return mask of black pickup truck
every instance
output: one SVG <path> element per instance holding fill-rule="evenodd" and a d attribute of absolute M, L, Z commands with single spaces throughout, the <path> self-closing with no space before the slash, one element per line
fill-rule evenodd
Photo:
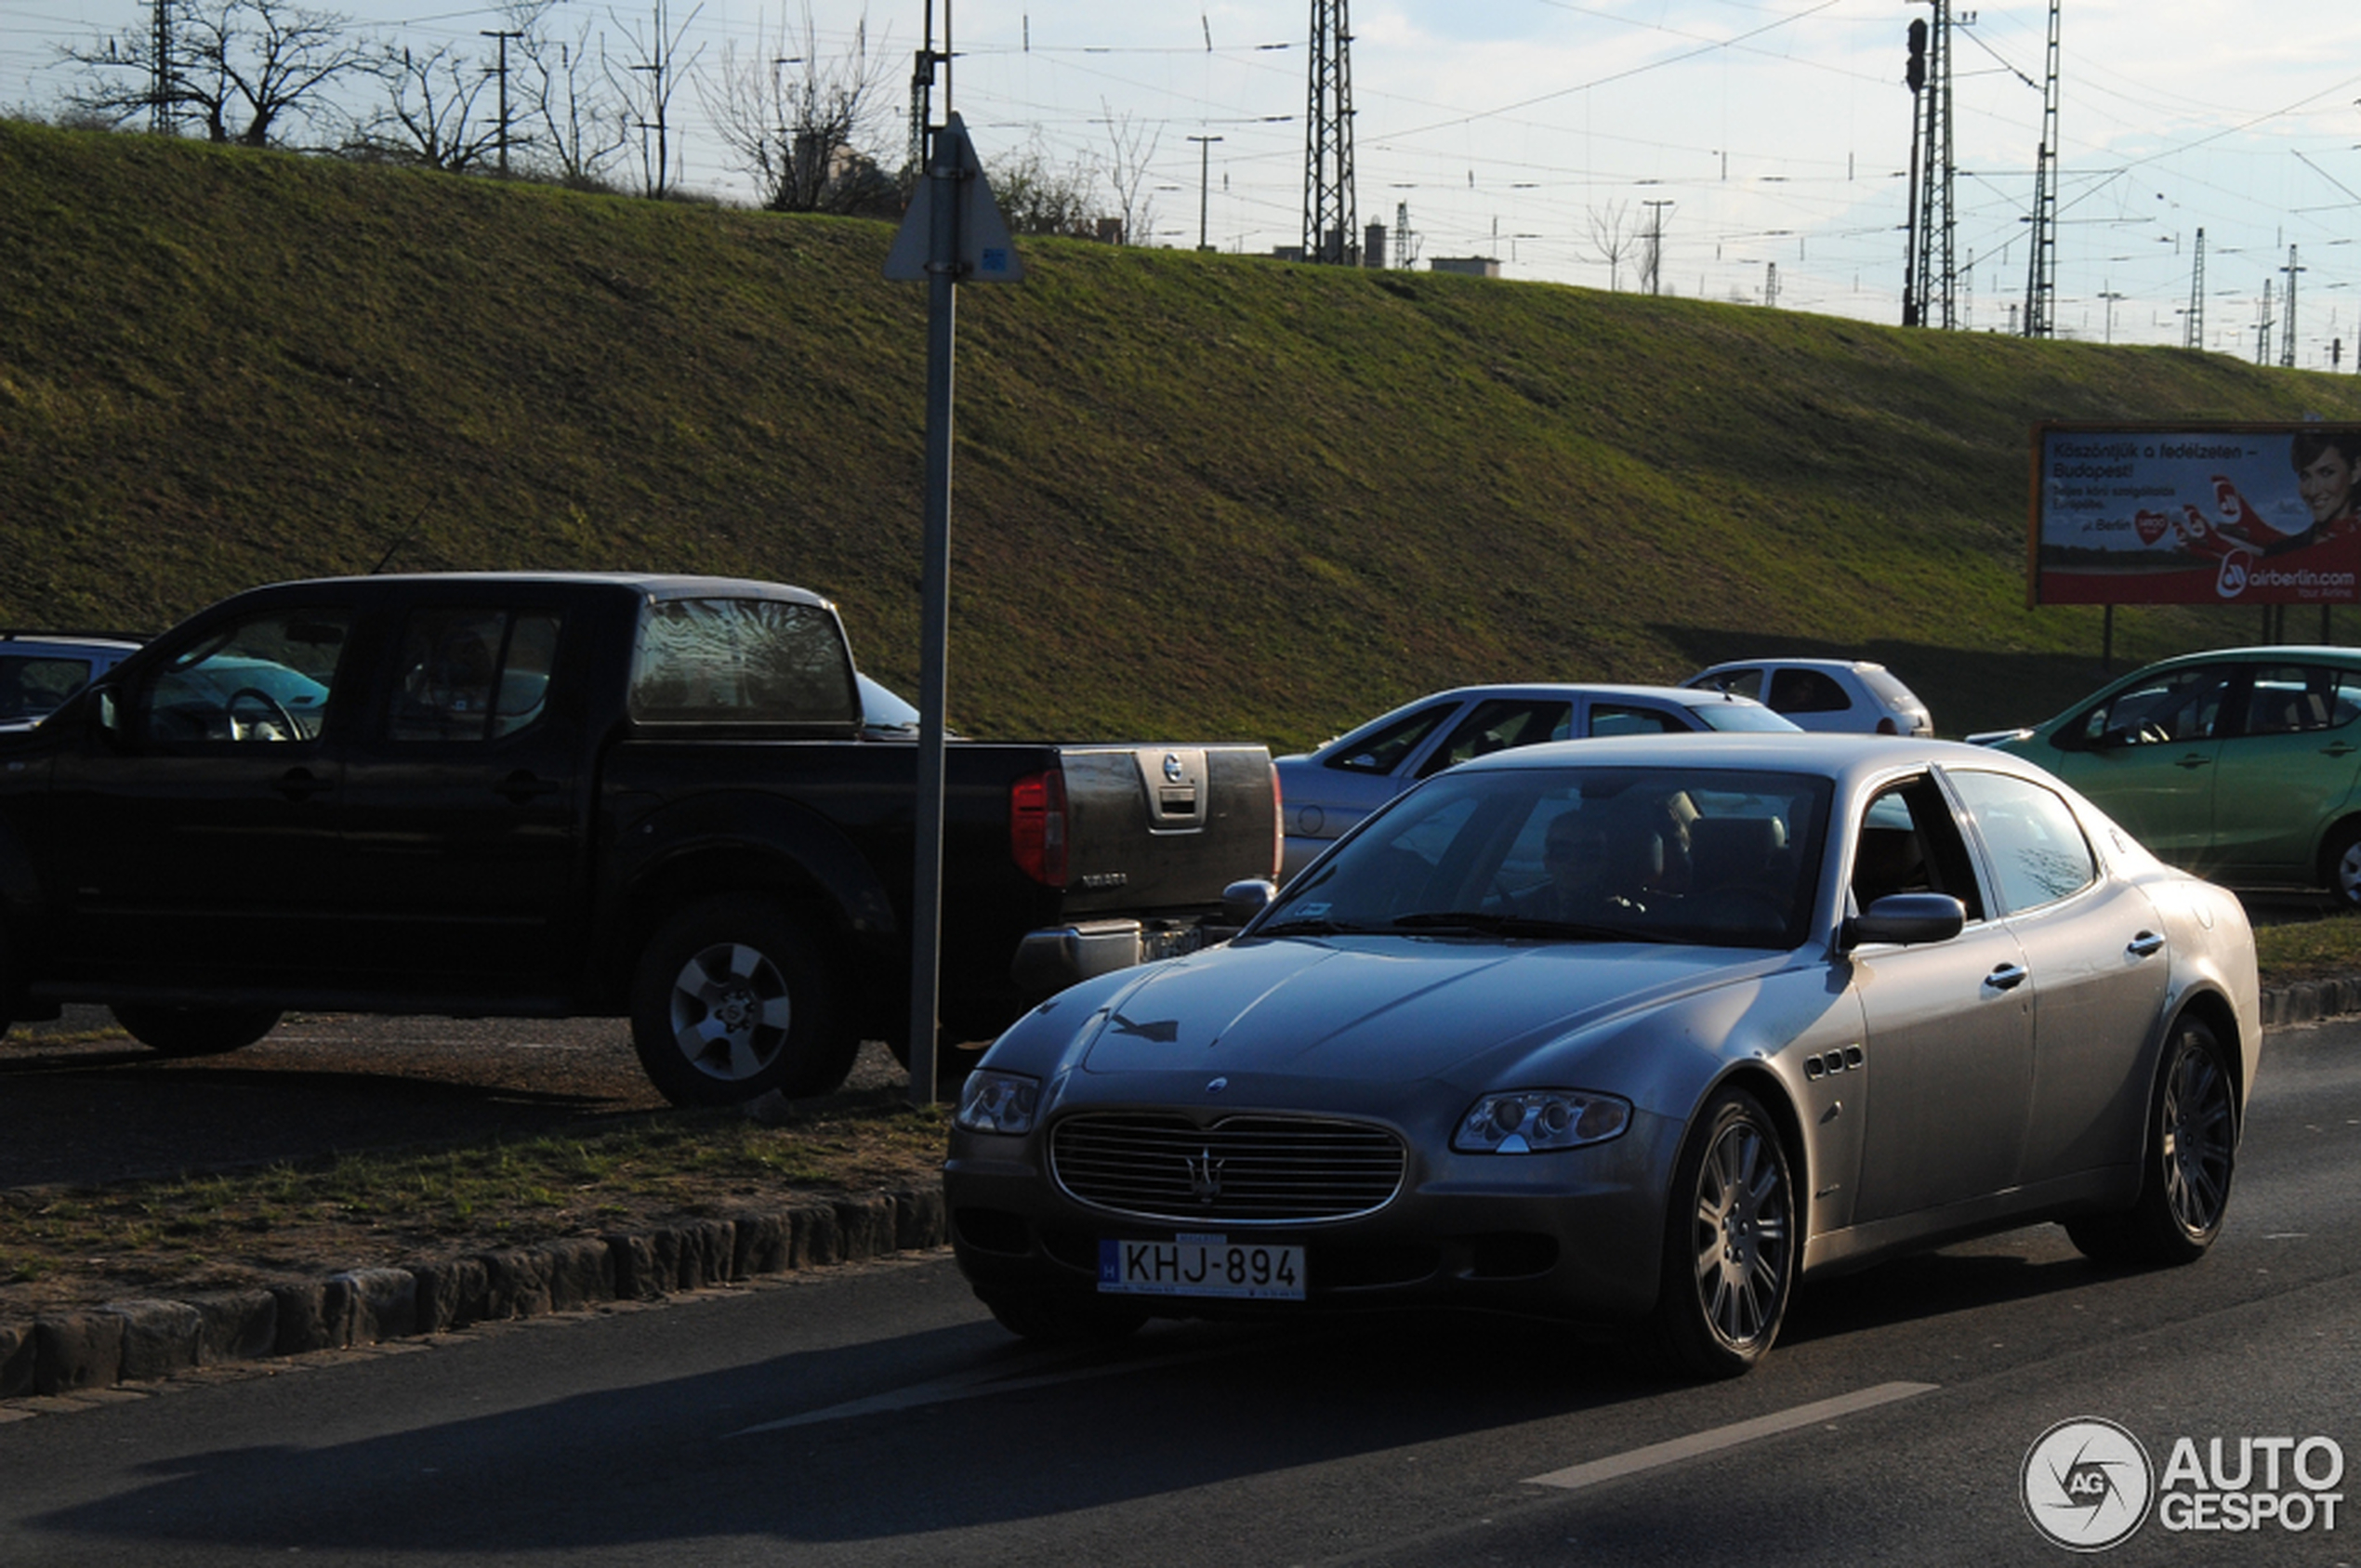
<path fill-rule="evenodd" d="M 103 1001 L 134 1037 L 167 1055 L 228 1051 L 260 1038 L 286 1008 L 466 1016 L 627 1016 L 647 1074 L 677 1103 L 823 1092 L 840 1083 L 863 1038 L 906 1044 L 917 752 L 909 731 L 864 724 L 859 678 L 834 605 L 795 586 L 719 578 L 620 574 L 442 574 L 331 579 L 257 587 L 203 612 L 106 673 L 33 730 L 0 737 L 0 1021 L 50 1017 L 64 1001 Z M 1221 916 L 1226 885 L 1273 875 L 1278 848 L 1275 773 L 1261 745 L 991 744 L 958 740 L 947 749 L 940 1013 L 948 1041 L 987 1037 L 1052 989 L 1096 972 L 1192 948 Z"/>

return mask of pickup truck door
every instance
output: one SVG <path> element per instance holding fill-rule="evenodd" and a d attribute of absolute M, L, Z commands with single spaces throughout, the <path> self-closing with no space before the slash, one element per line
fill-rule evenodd
<path fill-rule="evenodd" d="M 514 1001 L 554 996 L 585 907 L 585 726 L 577 705 L 566 701 L 561 659 L 566 618 L 561 604 L 513 596 L 495 602 L 467 597 L 408 607 L 391 630 L 370 708 L 356 728 L 347 758 L 345 824 L 354 872 L 367 895 L 355 917 L 352 952 L 358 983 L 422 998 L 496 996 Z"/>
<path fill-rule="evenodd" d="M 68 980 L 157 986 L 303 985 L 335 966 L 340 907 L 352 887 L 336 818 L 343 767 L 336 729 L 346 693 L 337 684 L 353 617 L 345 606 L 330 603 L 266 610 L 197 628 L 126 684 L 102 687 L 81 709 L 81 731 L 57 758 L 51 801 L 54 827 L 40 847 L 53 897 L 62 913 L 51 970 Z"/>

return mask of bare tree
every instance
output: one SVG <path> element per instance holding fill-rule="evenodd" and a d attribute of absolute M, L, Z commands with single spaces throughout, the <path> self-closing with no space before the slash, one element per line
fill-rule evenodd
<path fill-rule="evenodd" d="M 1096 215 L 1101 207 L 1097 170 L 1086 157 L 1062 168 L 1052 164 L 1037 133 L 1025 148 L 988 162 L 987 173 L 996 200 L 1013 233 L 1092 237 Z"/>
<path fill-rule="evenodd" d="M 1119 117 L 1102 99 L 1102 112 L 1111 141 L 1111 155 L 1104 173 L 1114 191 L 1125 238 L 1138 242 L 1152 233 L 1154 217 L 1154 198 L 1149 190 L 1150 170 L 1161 135 L 1161 124 L 1151 128 L 1137 122 L 1128 111 Z"/>
<path fill-rule="evenodd" d="M 593 187 L 604 184 L 604 173 L 630 144 L 632 113 L 614 87 L 602 36 L 586 20 L 570 39 L 556 37 L 548 28 L 556 0 L 517 0 L 502 9 L 510 30 L 519 34 L 512 59 L 514 117 L 531 127 L 521 138 L 512 134 L 512 148 L 523 146 L 527 169 L 570 186 Z"/>
<path fill-rule="evenodd" d="M 103 47 L 67 51 L 67 58 L 85 67 L 89 85 L 67 97 L 73 108 L 120 122 L 156 108 L 160 81 L 172 112 L 194 111 L 210 140 L 261 146 L 284 141 L 285 125 L 320 119 L 336 113 L 328 90 L 340 79 L 367 70 L 373 61 L 367 46 L 350 35 L 350 18 L 273 0 L 194 0 L 180 10 L 165 59 L 157 61 L 155 35 L 143 29 L 129 30 L 107 39 Z"/>
<path fill-rule="evenodd" d="M 454 46 L 446 45 L 423 57 L 405 47 L 386 46 L 376 68 L 388 86 L 389 102 L 363 126 L 349 148 L 353 152 L 420 164 L 455 173 L 468 172 L 491 159 L 497 150 L 503 133 L 495 115 L 477 112 L 494 75 Z"/>
<path fill-rule="evenodd" d="M 1628 203 L 1610 203 L 1603 208 L 1591 208 L 1588 215 L 1591 249 L 1610 266 L 1610 291 L 1618 287 L 1620 263 L 1645 237 L 1633 226 Z"/>
<path fill-rule="evenodd" d="M 791 35 L 784 16 L 776 50 L 758 30 L 752 59 L 739 60 L 733 44 L 725 44 L 717 84 L 709 91 L 701 78 L 698 94 L 716 130 L 743 171 L 754 178 L 765 206 L 777 210 L 848 213 L 877 209 L 899 212 L 899 194 L 870 151 L 894 129 L 895 108 L 883 95 L 898 62 L 868 49 L 865 10 L 856 25 L 851 44 L 843 53 L 824 59 L 809 3 L 802 7 L 799 37 Z"/>
<path fill-rule="evenodd" d="M 628 49 L 619 67 L 608 62 L 608 82 L 624 105 L 627 128 L 640 133 L 641 194 L 660 200 L 667 194 L 671 182 L 670 105 L 683 72 L 692 68 L 703 48 L 692 51 L 685 62 L 679 58 L 682 41 L 703 8 L 701 3 L 675 28 L 669 21 L 667 0 L 654 0 L 651 28 L 643 34 L 636 25 L 625 29 Z"/>

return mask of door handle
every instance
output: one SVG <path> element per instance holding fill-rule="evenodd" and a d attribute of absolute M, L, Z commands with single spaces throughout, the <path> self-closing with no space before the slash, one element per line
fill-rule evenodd
<path fill-rule="evenodd" d="M 559 792 L 564 787 L 560 782 L 541 778 L 525 770 L 519 770 L 502 778 L 493 786 L 495 791 L 514 804 L 522 805 L 534 799 Z"/>
<path fill-rule="evenodd" d="M 2321 749 L 2322 755 L 2334 758 L 2340 758 L 2353 754 L 2356 748 L 2350 744 L 2340 741 Z"/>
<path fill-rule="evenodd" d="M 2024 965 L 2008 964 L 1998 967 L 1987 975 L 1984 983 L 1986 987 L 1998 991 L 2011 991 L 2028 978 L 2029 971 Z"/>
<path fill-rule="evenodd" d="M 302 767 L 291 770 L 271 784 L 271 788 L 291 802 L 303 801 L 330 791 L 334 786 L 332 781 L 317 777 Z"/>
<path fill-rule="evenodd" d="M 2213 758 L 2202 754 L 2192 754 L 2176 760 L 2175 766 L 2187 770 L 2193 770 L 2209 765 Z"/>
<path fill-rule="evenodd" d="M 2159 934 L 2149 931 L 2143 931 L 2134 937 L 2128 945 L 2127 951 L 2131 956 L 2143 957 L 2151 955 L 2163 948 L 2165 944 L 2165 938 Z"/>

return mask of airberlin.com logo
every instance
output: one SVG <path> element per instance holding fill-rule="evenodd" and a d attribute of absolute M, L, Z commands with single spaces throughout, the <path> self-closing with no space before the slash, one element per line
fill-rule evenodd
<path fill-rule="evenodd" d="M 2335 1440 L 2322 1436 L 2210 1437 L 2203 1446 L 2188 1435 L 2175 1438 L 2160 1475 L 2138 1438 L 2115 1421 L 2081 1416 L 2053 1425 L 2028 1449 L 2019 1474 L 2021 1497 L 2027 1519 L 2051 1543 L 2080 1553 L 2106 1550 L 2130 1537 L 2153 1513 L 2160 1527 L 2173 1533 L 2247 1535 L 2267 1530 L 2295 1534 L 2336 1530 L 2342 1501 L 2343 1453 Z"/>

